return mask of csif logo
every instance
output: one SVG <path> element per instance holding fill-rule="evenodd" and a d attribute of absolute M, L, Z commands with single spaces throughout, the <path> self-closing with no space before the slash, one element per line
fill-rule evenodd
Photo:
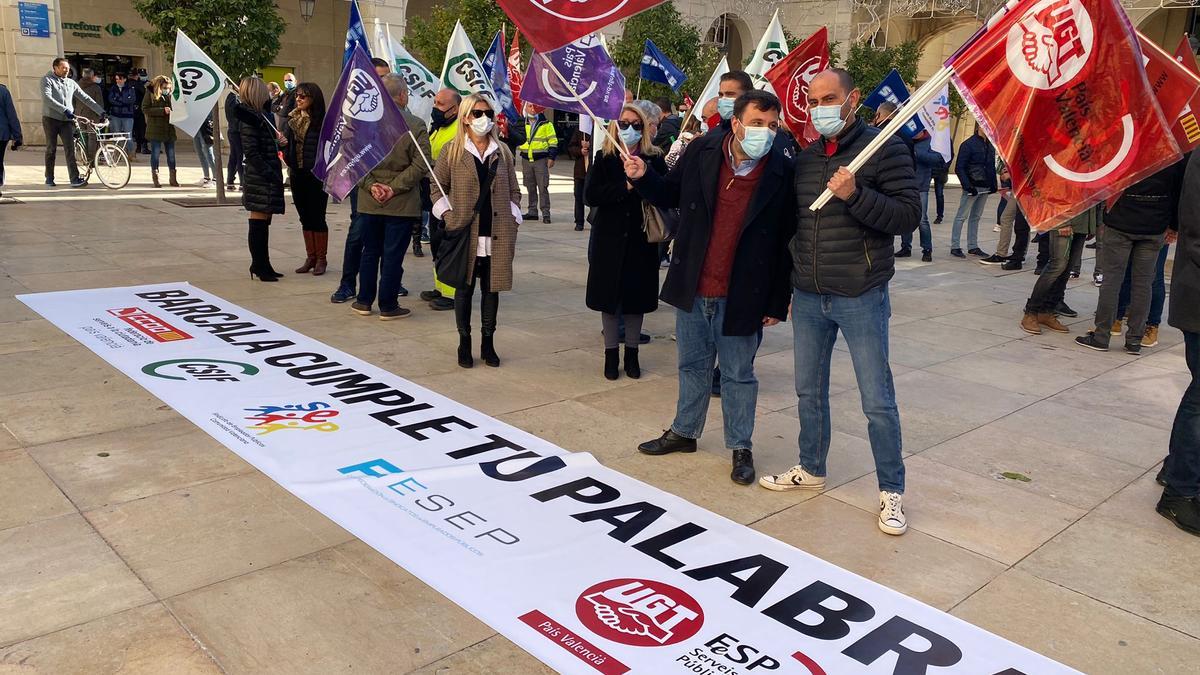
<path fill-rule="evenodd" d="M 184 381 L 219 382 L 236 382 L 241 381 L 237 375 L 254 376 L 260 372 L 258 367 L 244 363 L 219 359 L 193 358 L 191 359 L 174 359 L 155 362 L 143 366 L 141 370 L 144 374 L 164 379 Z"/>
<path fill-rule="evenodd" d="M 1070 83 L 1085 67 L 1093 50 L 1094 26 L 1086 7 L 1078 0 L 1043 0 L 1034 5 L 1010 27 L 1006 40 L 1006 60 L 1011 71 L 1026 86 L 1043 90 L 1057 89 Z"/>
<path fill-rule="evenodd" d="M 178 101 L 185 96 L 196 102 L 202 101 L 218 93 L 223 83 L 221 79 L 211 66 L 201 61 L 191 60 L 178 63 L 174 74 L 178 85 L 173 92 L 173 99 Z"/>
<path fill-rule="evenodd" d="M 650 647 L 672 645 L 688 639 L 697 633 L 703 625 L 704 615 L 699 603 L 683 590 L 655 581 L 626 578 L 606 581 L 593 585 L 582 593 L 576 603 L 576 614 L 585 627 L 597 635 L 612 641 L 631 646 Z"/>

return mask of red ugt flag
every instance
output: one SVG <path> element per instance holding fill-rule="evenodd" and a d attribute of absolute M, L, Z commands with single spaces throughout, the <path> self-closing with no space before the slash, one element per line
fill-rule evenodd
<path fill-rule="evenodd" d="M 509 87 L 511 91 L 514 104 L 519 113 L 523 110 L 520 97 L 522 77 L 521 54 L 519 41 L 520 37 L 520 31 L 515 29 L 513 38 L 507 59 Z"/>
<path fill-rule="evenodd" d="M 1200 93 L 1191 99 L 1172 128 L 1173 133 L 1183 152 L 1187 152 L 1200 144 L 1200 123 L 1195 116 L 1200 109 Z M 1197 62 L 1186 33 L 1182 38 L 1174 53 L 1175 60 L 1191 73 L 1200 76 L 1200 66 Z"/>
<path fill-rule="evenodd" d="M 1136 35 L 1117 0 L 1022 0 L 946 63 L 954 70 L 955 83 L 1011 170 L 1013 191 L 1032 226 L 1048 230 L 1181 157 L 1147 79 Z"/>
<path fill-rule="evenodd" d="M 589 0 L 582 2 L 578 0 L 496 0 L 538 52 L 548 53 L 617 21 L 660 4 L 663 0 Z"/>
<path fill-rule="evenodd" d="M 809 119 L 807 96 L 810 82 L 819 73 L 828 68 L 830 60 L 827 28 L 823 27 L 793 49 L 790 53 L 774 65 L 765 75 L 781 101 L 785 121 L 801 145 L 805 147 L 820 137 Z"/>

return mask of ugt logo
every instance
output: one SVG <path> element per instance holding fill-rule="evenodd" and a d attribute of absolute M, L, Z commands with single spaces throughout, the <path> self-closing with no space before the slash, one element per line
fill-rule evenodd
<path fill-rule="evenodd" d="M 179 63 L 175 75 L 178 86 L 174 89 L 173 96 L 174 100 L 178 101 L 185 95 L 194 101 L 201 101 L 217 93 L 222 83 L 220 78 L 214 70 L 206 63 L 192 60 Z"/>
<path fill-rule="evenodd" d="M 244 418 L 253 423 L 246 428 L 257 432 L 259 436 L 282 430 L 306 430 L 322 432 L 336 432 L 340 427 L 330 420 L 339 415 L 339 411 L 332 409 L 328 403 L 318 401 L 305 404 L 291 404 L 279 406 L 267 405 L 244 409 L 255 414 Z"/>
<path fill-rule="evenodd" d="M 596 21 L 607 17 L 623 8 L 630 0 L 528 0 L 532 6 L 559 19 L 575 22 L 585 22 Z"/>
<path fill-rule="evenodd" d="M 361 69 L 356 68 L 351 72 L 342 106 L 342 114 L 364 122 L 374 122 L 380 120 L 383 115 L 383 95 L 372 77 Z"/>
<path fill-rule="evenodd" d="M 704 621 L 703 610 L 694 598 L 678 588 L 654 581 L 627 578 L 606 581 L 594 585 L 583 592 L 576 602 L 576 615 L 584 625 L 595 634 L 618 643 L 634 646 L 666 646 L 689 639 L 699 631 Z"/>
<path fill-rule="evenodd" d="M 1090 15 L 1080 0 L 1042 0 L 1027 11 L 1009 30 L 1006 43 L 1006 59 L 1013 74 L 1027 86 L 1044 90 L 1055 89 L 1070 83 L 1084 68 L 1093 50 L 1094 28 Z"/>

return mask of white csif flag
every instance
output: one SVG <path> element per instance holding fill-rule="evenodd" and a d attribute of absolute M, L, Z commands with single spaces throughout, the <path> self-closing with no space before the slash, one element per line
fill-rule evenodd
<path fill-rule="evenodd" d="M 746 69 L 757 88 L 774 92 L 772 88 L 764 75 L 780 60 L 788 54 L 789 48 L 779 18 L 779 12 L 776 10 L 767 28 L 759 42 L 752 58 Z"/>
<path fill-rule="evenodd" d="M 403 45 L 392 37 L 388 27 L 386 38 L 389 43 L 388 52 L 394 71 L 404 77 L 408 86 L 409 94 L 408 111 L 424 121 L 427 125 L 431 123 L 431 113 L 435 96 L 440 86 L 438 78 L 424 65 L 411 55 Z"/>
<path fill-rule="evenodd" d="M 442 86 L 456 90 L 461 95 L 481 94 L 494 101 L 495 97 L 491 89 L 490 81 L 486 74 L 481 61 L 460 22 L 456 22 L 454 30 L 448 43 L 440 79 Z"/>
<path fill-rule="evenodd" d="M 693 116 L 702 121 L 703 121 L 702 112 L 705 104 L 711 100 L 717 98 L 719 91 L 720 77 L 729 70 L 728 62 L 726 57 L 722 56 L 704 88 L 699 95 L 694 101 L 694 105 L 689 113 L 689 117 Z"/>
<path fill-rule="evenodd" d="M 173 100 L 171 105 L 170 122 L 189 136 L 195 136 L 212 110 L 229 78 L 215 62 L 181 31 L 177 30 L 173 69 L 174 83 Z"/>

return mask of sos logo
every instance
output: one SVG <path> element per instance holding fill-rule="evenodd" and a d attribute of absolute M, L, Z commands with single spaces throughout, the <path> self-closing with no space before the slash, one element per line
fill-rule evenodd
<path fill-rule="evenodd" d="M 693 637 L 702 627 L 704 619 L 703 611 L 698 602 L 687 593 L 675 587 L 655 581 L 625 578 L 606 581 L 593 585 L 582 593 L 576 603 L 576 613 L 582 624 L 595 634 L 612 641 L 630 646 L 649 647 L 672 645 Z"/>
<path fill-rule="evenodd" d="M 195 359 L 175 359 L 156 362 L 145 365 L 141 370 L 144 374 L 163 379 L 183 381 L 218 382 L 237 382 L 242 380 L 239 376 L 253 376 L 259 374 L 259 368 L 251 364 L 217 359 L 193 358 Z"/>

